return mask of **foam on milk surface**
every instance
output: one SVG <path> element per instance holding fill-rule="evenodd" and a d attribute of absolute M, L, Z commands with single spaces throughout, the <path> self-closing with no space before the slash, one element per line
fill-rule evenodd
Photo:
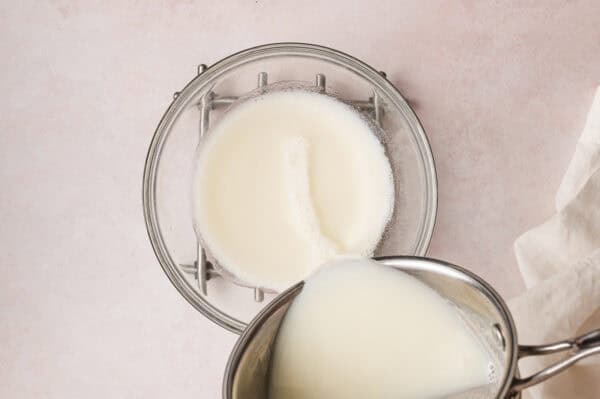
<path fill-rule="evenodd" d="M 492 361 L 484 346 L 467 326 L 456 309 L 435 291 L 417 279 L 405 273 L 369 260 L 346 259 L 336 261 L 321 268 L 307 280 L 303 289 L 288 309 L 276 339 L 272 362 L 269 399 L 362 399 L 366 398 L 389 399 L 425 399 L 442 398 L 452 394 L 490 383 L 489 372 Z"/>
<path fill-rule="evenodd" d="M 268 93 L 246 101 L 231 110 L 209 131 L 198 151 L 193 189 L 193 198 L 195 225 L 205 245 L 221 265 L 245 282 L 267 288 L 282 289 L 304 278 L 318 265 L 338 255 L 371 256 L 393 211 L 394 188 L 391 168 L 383 147 L 367 123 L 350 106 L 323 94 L 295 90 Z"/>

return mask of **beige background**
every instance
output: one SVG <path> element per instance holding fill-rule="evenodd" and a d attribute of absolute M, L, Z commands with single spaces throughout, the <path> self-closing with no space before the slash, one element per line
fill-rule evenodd
<path fill-rule="evenodd" d="M 552 214 L 554 194 L 571 156 L 596 84 L 600 83 L 600 1 L 389 1 L 255 1 L 233 2 L 68 2 L 1 1 L 0 8 L 0 263 L 0 398 L 218 398 L 224 365 L 235 338 L 196 313 L 170 285 L 154 257 L 145 232 L 141 208 L 141 177 L 146 149 L 159 118 L 175 92 L 194 76 L 196 63 L 211 63 L 239 49 L 274 41 L 306 41 L 331 46 L 354 55 L 384 71 L 412 103 L 430 138 L 438 167 L 440 215 L 429 254 L 467 266 L 494 284 L 508 298 L 522 291 L 511 247 L 517 235 Z"/>

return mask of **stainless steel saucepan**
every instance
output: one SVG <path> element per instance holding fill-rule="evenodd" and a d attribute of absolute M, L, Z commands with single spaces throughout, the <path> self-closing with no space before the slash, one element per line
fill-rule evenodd
<path fill-rule="evenodd" d="M 492 354 L 497 368 L 495 382 L 483 388 L 452 397 L 468 399 L 496 399 L 519 398 L 522 390 L 542 382 L 565 370 L 583 358 L 600 353 L 600 329 L 579 337 L 545 345 L 527 346 L 518 344 L 516 329 L 507 305 L 491 286 L 479 277 L 463 268 L 444 262 L 432 259 L 415 257 L 385 257 L 376 259 L 381 263 L 413 275 L 434 289 L 457 306 L 465 320 L 476 332 Z M 230 356 L 224 377 L 223 399 L 267 399 L 270 364 L 274 341 L 283 318 L 288 308 L 303 287 L 302 281 L 281 294 L 256 316 L 238 340 Z M 547 368 L 529 376 L 521 377 L 518 371 L 518 360 L 525 357 L 546 355 L 565 351 L 565 358 Z M 381 317 L 399 317 L 382 313 Z"/>

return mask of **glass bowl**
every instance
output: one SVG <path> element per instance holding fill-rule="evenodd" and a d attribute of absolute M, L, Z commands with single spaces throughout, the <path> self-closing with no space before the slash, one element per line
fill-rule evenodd
<path fill-rule="evenodd" d="M 223 272 L 214 258 L 199 245 L 194 229 L 191 192 L 193 167 L 196 151 L 201 135 L 210 133 L 209 125 L 215 123 L 238 98 L 262 88 L 267 91 L 271 84 L 299 83 L 347 101 L 380 127 L 380 139 L 384 145 L 393 170 L 395 187 L 395 202 L 393 216 L 375 252 L 375 256 L 396 255 L 424 255 L 431 239 L 437 208 L 437 188 L 434 162 L 425 133 L 416 115 L 396 88 L 381 73 L 364 63 L 339 51 L 315 45 L 295 43 L 278 43 L 251 48 L 227 57 L 208 68 L 200 66 L 197 74 L 175 97 L 157 127 L 147 155 L 143 183 L 143 207 L 149 237 L 160 264 L 175 287 L 200 312 L 226 329 L 239 333 L 263 306 L 264 295 L 273 296 L 256 287 L 253 292 Z"/>

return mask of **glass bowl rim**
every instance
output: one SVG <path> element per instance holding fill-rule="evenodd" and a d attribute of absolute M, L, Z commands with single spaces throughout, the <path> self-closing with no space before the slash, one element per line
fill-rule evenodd
<path fill-rule="evenodd" d="M 197 75 L 176 95 L 162 117 L 155 131 L 149 147 L 144 167 L 142 195 L 144 216 L 148 235 L 157 258 L 167 277 L 184 298 L 203 315 L 224 328 L 238 334 L 244 330 L 247 324 L 229 315 L 213 305 L 196 291 L 182 273 L 170 253 L 162 234 L 157 210 L 156 195 L 156 184 L 161 153 L 174 124 L 191 99 L 204 87 L 214 79 L 234 68 L 254 60 L 282 56 L 303 56 L 335 64 L 358 74 L 387 95 L 394 105 L 403 115 L 410 128 L 418 148 L 418 152 L 423 164 L 426 190 L 425 217 L 422 223 L 418 241 L 412 255 L 422 256 L 426 254 L 434 229 L 437 212 L 437 179 L 434 159 L 428 139 L 418 117 L 398 90 L 383 74 L 367 64 L 343 52 L 330 48 L 313 44 L 289 42 L 267 44 L 249 48 L 225 57 Z"/>

